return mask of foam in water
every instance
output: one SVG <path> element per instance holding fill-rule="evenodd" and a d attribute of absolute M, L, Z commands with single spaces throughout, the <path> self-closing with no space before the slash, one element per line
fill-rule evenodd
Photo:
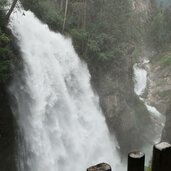
<path fill-rule="evenodd" d="M 20 73 L 21 77 L 16 78 L 10 88 L 10 90 L 16 100 L 17 108 L 16 116 L 21 134 L 19 144 L 19 152 L 18 161 L 19 164 L 18 171 L 68 171 L 72 170 L 77 171 L 85 171 L 86 168 L 100 162 L 107 162 L 112 165 L 113 169 L 117 168 L 117 171 L 119 171 L 119 158 L 115 148 L 115 142 L 111 141 L 105 121 L 98 104 L 98 98 L 93 92 L 90 83 L 90 75 L 86 66 L 78 57 L 73 48 L 71 40 L 58 33 L 51 32 L 47 25 L 43 24 L 29 11 L 19 10 L 15 11 L 11 16 L 10 27 L 13 33 L 16 37 L 23 57 L 24 70 Z"/>

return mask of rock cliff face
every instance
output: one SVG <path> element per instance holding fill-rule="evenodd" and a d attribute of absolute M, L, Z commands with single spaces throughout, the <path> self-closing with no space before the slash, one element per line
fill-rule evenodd
<path fill-rule="evenodd" d="M 89 68 L 92 78 L 92 83 L 99 96 L 101 105 L 106 118 L 107 123 L 111 132 L 114 132 L 118 140 L 119 146 L 120 146 L 120 150 L 123 155 L 127 155 L 129 151 L 136 148 L 140 148 L 144 143 L 148 141 L 146 137 L 150 136 L 150 130 L 152 130 L 151 123 L 148 111 L 144 105 L 134 93 L 133 70 L 133 65 L 134 63 L 132 58 L 132 54 L 133 50 L 129 50 L 132 49 L 128 47 L 128 49 L 124 57 L 116 59 L 112 61 L 106 62 L 89 61 L 88 64 Z M 132 7 L 136 14 L 145 13 L 147 17 L 149 12 L 150 12 L 151 6 L 150 0 L 134 0 Z M 142 21 L 144 22 L 145 17 Z"/>
<path fill-rule="evenodd" d="M 0 154 L 0 170 L 3 171 L 14 171 L 16 170 L 15 165 L 15 120 L 12 113 L 11 108 L 10 110 L 9 98 L 6 91 L 6 86 L 0 84 Z"/>
<path fill-rule="evenodd" d="M 164 52 L 161 54 L 155 55 L 152 59 L 150 64 L 149 79 L 149 89 L 147 97 L 147 99 L 149 102 L 150 103 L 157 108 L 157 110 L 161 112 L 162 114 L 166 116 L 166 121 L 164 129 L 163 128 L 162 139 L 163 141 L 167 141 L 171 143 L 171 136 L 170 132 L 171 124 L 171 76 L 170 72 L 171 70 L 171 66 L 169 61 L 170 57 L 170 52 Z"/>
<path fill-rule="evenodd" d="M 161 113 L 166 116 L 166 121 L 164 129 L 163 128 L 162 139 L 163 141 L 167 141 L 171 143 L 171 136 L 170 132 L 171 124 L 171 73 L 170 75 L 171 67 L 171 54 L 170 47 L 163 49 L 159 47 L 155 50 L 155 51 L 154 55 L 151 49 L 151 54 L 146 56 L 147 58 L 148 56 L 150 60 L 148 74 L 148 87 L 144 97 L 148 103 L 149 104 L 156 107 L 157 110 Z M 134 5 L 133 8 L 134 6 L 136 12 L 141 11 L 144 9 L 146 9 L 148 15 L 149 11 L 153 11 L 153 6 L 151 5 L 146 5 L 150 8 L 145 8 L 144 4 L 150 4 L 146 1 L 142 2 L 135 1 L 134 3 L 138 3 L 140 5 Z M 167 9 L 168 16 L 170 19 L 170 12 L 169 14 L 170 9 L 169 6 L 171 2 L 166 0 L 151 0 L 152 3 L 156 5 L 166 7 Z M 148 50 L 145 46 L 144 51 Z M 137 6 L 138 8 L 135 7 Z"/>
<path fill-rule="evenodd" d="M 151 129 L 150 127 L 151 121 L 147 110 L 143 103 L 139 99 L 134 93 L 133 72 L 132 68 L 131 55 L 123 58 L 116 61 L 112 61 L 107 63 L 103 63 L 99 64 L 91 62 L 89 66 L 92 77 L 92 83 L 96 90 L 100 98 L 100 103 L 102 107 L 104 114 L 105 114 L 107 123 L 111 132 L 114 132 L 118 140 L 120 148 L 121 154 L 126 155 L 131 150 L 137 148 L 141 148 L 142 144 L 147 141 L 146 137 Z"/>
<path fill-rule="evenodd" d="M 159 60 L 154 59 L 150 64 L 149 79 L 149 89 L 147 98 L 150 103 L 156 107 L 158 111 L 159 111 L 163 114 L 165 114 L 170 104 L 171 90 L 171 86 L 170 88 L 171 82 L 171 76 L 170 72 L 171 68 L 170 66 L 164 66 L 159 58 Z M 161 58 L 162 60 L 162 57 Z"/>

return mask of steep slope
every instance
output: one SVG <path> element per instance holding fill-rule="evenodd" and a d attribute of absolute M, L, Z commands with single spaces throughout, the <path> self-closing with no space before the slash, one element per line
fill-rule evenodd
<path fill-rule="evenodd" d="M 155 106 L 162 114 L 166 116 L 166 121 L 162 136 L 162 140 L 166 141 L 171 142 L 171 135 L 170 133 L 171 121 L 170 117 L 171 113 L 170 109 L 171 105 L 171 77 L 170 73 L 171 69 L 170 62 L 170 52 L 168 51 L 163 51 L 163 52 L 159 54 L 154 56 L 151 61 L 150 66 L 151 68 L 149 72 L 149 87 L 147 95 L 147 98 L 148 102 Z"/>

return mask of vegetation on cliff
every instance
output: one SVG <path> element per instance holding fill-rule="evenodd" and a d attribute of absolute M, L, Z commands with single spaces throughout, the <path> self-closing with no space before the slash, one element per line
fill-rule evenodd
<path fill-rule="evenodd" d="M 150 26 L 150 37 L 152 41 L 152 45 L 153 44 L 155 49 L 159 52 L 167 50 L 165 49 L 169 47 L 170 47 L 171 43 L 171 17 L 170 19 L 171 13 L 171 7 L 164 8 L 162 7 L 158 7 L 160 8 L 155 8 L 152 15 Z"/>
<path fill-rule="evenodd" d="M 54 30 L 68 34 L 72 37 L 74 42 L 74 46 L 81 57 L 86 58 L 92 58 L 100 60 L 107 60 L 117 58 L 123 56 L 124 50 L 132 40 L 132 33 L 131 26 L 130 22 L 132 13 L 131 12 L 131 5 L 129 1 L 121 0 L 110 0 L 106 1 L 102 0 L 78 0 L 76 1 L 72 0 L 66 1 L 56 0 L 22 0 L 25 7 L 32 10 L 39 18 L 50 26 Z"/>
<path fill-rule="evenodd" d="M 16 58 L 16 53 L 13 46 L 13 39 L 12 35 L 8 29 L 7 28 L 8 19 L 5 14 L 4 9 L 5 4 L 6 6 L 6 0 L 0 0 L 0 35 L 0 84 L 2 84 L 6 83 L 7 79 L 8 81 L 12 73 L 12 71 L 11 67 Z"/>
<path fill-rule="evenodd" d="M 144 36 L 144 32 L 150 27 L 150 34 L 149 39 L 152 41 L 156 48 L 165 45 L 170 40 L 171 30 L 170 32 L 171 23 L 169 26 L 169 20 L 168 16 L 169 10 L 156 10 L 153 15 L 151 19 L 150 26 L 147 28 L 145 24 L 143 25 L 138 21 L 140 16 L 136 15 L 132 9 L 132 0 L 128 1 L 122 0 L 111 0 L 107 1 L 101 0 L 71 0 L 67 1 L 59 0 L 21 0 L 23 4 L 26 9 L 30 9 L 44 22 L 48 24 L 51 29 L 70 35 L 73 39 L 74 46 L 77 52 L 82 57 L 87 61 L 94 61 L 102 66 L 105 61 L 115 60 L 118 63 L 122 62 L 122 57 L 126 56 L 127 54 L 131 54 L 134 50 L 135 44 Z M 1 67 L 0 73 L 2 73 L 1 81 L 7 79 L 9 75 L 9 69 L 10 61 L 12 54 L 9 47 L 11 38 L 4 33 L 4 29 L 1 28 L 0 33 L 3 39 L 5 35 L 8 40 L 0 46 L 4 47 L 0 51 L 0 55 L 7 56 L 3 58 L 3 68 Z M 1 0 L 1 7 L 4 5 L 6 0 Z M 3 21 L 2 23 L 0 27 L 4 27 Z M 165 25 L 162 25 L 164 21 Z M 1 15 L 2 13 L 2 8 L 1 9 Z M 164 39 L 163 34 L 165 37 Z"/>
<path fill-rule="evenodd" d="M 3 6 L 4 7 L 6 4 L 6 0 L 0 0 L 0 122 L 0 149 L 1 153 L 0 160 L 0 170 L 3 171 L 16 171 L 16 164 L 15 162 L 16 158 L 15 143 L 16 133 L 14 116 L 11 110 L 9 102 L 9 98 L 6 91 L 8 83 L 10 80 L 13 72 L 12 65 L 14 65 L 16 59 L 18 54 L 14 47 L 14 43 L 12 34 L 10 32 L 7 27 L 7 20 Z"/>
<path fill-rule="evenodd" d="M 155 82 L 155 86 L 153 95 L 156 102 L 158 101 L 160 103 L 160 108 L 162 108 L 161 106 L 167 106 L 168 103 L 170 103 L 171 95 L 170 97 L 171 92 L 170 87 L 170 75 L 169 75 L 171 64 L 171 17 L 170 19 L 171 13 L 171 6 L 169 6 L 165 8 L 162 7 L 156 8 L 154 12 L 152 17 L 150 35 L 152 44 L 154 49 L 157 53 L 152 57 L 151 64 L 153 68 L 153 72 L 155 72 L 155 79 L 154 77 Z M 164 107 L 163 113 L 165 111 L 167 107 Z"/>
<path fill-rule="evenodd" d="M 132 1 L 116 0 L 115 1 L 111 0 L 107 1 L 101 0 L 76 0 L 78 1 L 72 0 L 67 1 L 57 0 L 21 0 L 25 8 L 30 9 L 43 21 L 49 25 L 52 29 L 69 35 L 73 38 L 74 46 L 81 57 L 88 61 L 90 60 L 101 61 L 109 61 L 115 59 L 122 62 L 122 57 L 125 56 L 125 50 L 129 55 L 134 49 L 134 45 L 143 34 L 138 22 L 138 17 L 133 13 L 131 5 Z M 170 8 L 155 8 L 151 16 L 151 20 L 148 21 L 149 26 L 144 28 L 144 32 L 150 29 L 148 38 L 153 46 L 158 52 L 171 46 L 171 22 L 170 18 L 171 10 Z M 8 79 L 11 73 L 10 72 L 11 59 L 13 59 L 13 53 L 11 49 L 11 38 L 6 29 L 6 22 L 2 8 L 6 2 L 6 0 L 0 0 L 0 18 L 1 21 L 0 26 L 0 81 L 3 82 Z M 165 58 L 165 55 L 163 58 L 163 64 L 168 66 L 170 58 Z"/>

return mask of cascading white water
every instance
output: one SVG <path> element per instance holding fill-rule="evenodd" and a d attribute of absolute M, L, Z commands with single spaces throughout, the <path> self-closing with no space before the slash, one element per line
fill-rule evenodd
<path fill-rule="evenodd" d="M 134 88 L 134 92 L 139 96 L 141 96 L 144 92 L 146 88 L 147 84 L 147 71 L 143 68 L 138 66 L 140 65 L 137 63 L 135 63 L 133 67 L 134 71 L 134 82 L 135 80 Z M 149 60 L 143 59 L 145 60 L 141 63 L 139 64 L 144 65 L 148 64 Z"/>
<path fill-rule="evenodd" d="M 139 67 L 137 62 L 133 67 L 134 71 L 134 76 L 135 82 L 134 89 L 135 93 L 139 96 L 140 100 L 144 101 L 144 103 L 148 110 L 151 114 L 152 116 L 160 119 L 161 125 L 164 123 L 164 117 L 159 111 L 158 112 L 156 108 L 150 105 L 146 102 L 144 98 L 140 97 L 144 94 L 146 87 L 147 89 L 147 70 L 145 68 Z M 144 60 L 141 64 L 140 62 L 139 65 L 143 66 L 148 65 L 149 61 L 144 59 Z"/>
<path fill-rule="evenodd" d="M 134 66 L 134 69 L 135 79 L 136 83 L 134 89 L 135 93 L 139 96 L 143 94 L 147 84 L 147 72 L 143 69 L 138 67 L 136 63 Z"/>
<path fill-rule="evenodd" d="M 11 92 L 16 99 L 17 107 L 16 118 L 18 119 L 18 123 L 21 133 L 19 152 L 19 171 L 68 171 L 72 170 L 77 171 L 85 171 L 86 168 L 99 162 L 107 162 L 112 165 L 113 169 L 117 168 L 117 171 L 121 170 L 119 162 L 119 157 L 115 148 L 115 142 L 111 140 L 106 124 L 98 103 L 98 98 L 93 92 L 90 83 L 90 75 L 85 64 L 78 57 L 73 48 L 71 40 L 58 33 L 51 32 L 47 25 L 43 24 L 36 18 L 32 12 L 20 9 L 13 12 L 9 26 L 17 39 L 23 58 L 24 70 L 20 74 L 22 78 L 16 78 L 10 88 Z"/>

